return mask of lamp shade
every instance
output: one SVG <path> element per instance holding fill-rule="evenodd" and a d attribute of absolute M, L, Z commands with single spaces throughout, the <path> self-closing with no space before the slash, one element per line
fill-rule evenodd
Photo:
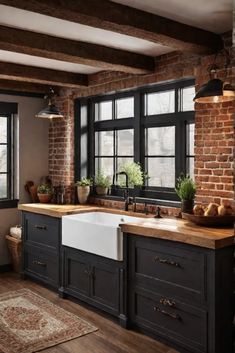
<path fill-rule="evenodd" d="M 37 114 L 36 115 L 37 118 L 44 118 L 48 119 L 59 118 L 63 118 L 63 116 L 59 110 L 55 105 L 51 104 L 50 103 L 47 107 L 42 110 Z"/>
<path fill-rule="evenodd" d="M 217 78 L 216 78 L 209 80 L 207 83 L 202 85 L 195 96 L 193 100 L 196 102 L 201 103 L 216 103 L 230 101 L 235 100 L 235 91 L 233 87 L 228 83 L 223 83 L 223 81 Z"/>

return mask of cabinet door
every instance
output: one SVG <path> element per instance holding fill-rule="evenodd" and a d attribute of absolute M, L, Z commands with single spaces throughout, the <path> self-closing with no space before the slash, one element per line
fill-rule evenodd
<path fill-rule="evenodd" d="M 91 298 L 95 301 L 100 304 L 101 308 L 105 308 L 106 310 L 118 313 L 119 311 L 119 288 L 120 284 L 119 277 L 119 268 L 110 264 L 101 261 L 97 261 L 93 267 L 92 265 L 91 280 Z"/>
<path fill-rule="evenodd" d="M 60 234 L 60 219 L 44 215 L 25 212 L 23 218 L 23 236 L 24 244 L 27 244 L 37 246 L 41 246 L 52 250 L 56 250 L 59 248 Z"/>
<path fill-rule="evenodd" d="M 82 255 L 82 253 L 76 250 L 64 247 L 64 251 L 65 273 L 64 272 L 65 280 L 65 288 L 72 294 L 87 297 L 89 296 L 90 269 L 88 261 L 86 257 Z"/>
<path fill-rule="evenodd" d="M 40 280 L 43 282 L 47 283 L 56 288 L 58 288 L 59 284 L 59 259 L 56 253 L 47 250 L 39 247 L 25 245 L 24 250 L 24 270 L 26 274 L 32 277 Z"/>

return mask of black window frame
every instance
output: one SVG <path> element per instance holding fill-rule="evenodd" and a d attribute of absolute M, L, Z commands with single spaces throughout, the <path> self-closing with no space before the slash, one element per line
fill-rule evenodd
<path fill-rule="evenodd" d="M 15 197 L 15 170 L 14 168 L 15 150 L 14 142 L 15 138 L 15 123 L 14 114 L 18 114 L 18 104 L 16 103 L 0 102 L 0 118 L 2 117 L 7 119 L 7 139 L 6 143 L 0 143 L 0 145 L 7 145 L 7 168 L 6 172 L 0 172 L 0 174 L 7 174 L 7 196 L 4 198 L 0 198 L 0 209 L 5 208 L 13 208 L 17 207 L 18 201 Z"/>
<path fill-rule="evenodd" d="M 175 125 L 175 163 L 176 179 L 182 172 L 186 174 L 186 129 L 188 124 L 195 122 L 195 111 L 178 111 L 181 105 L 179 93 L 181 89 L 188 87 L 195 86 L 195 79 L 192 78 L 183 80 L 142 87 L 122 92 L 79 99 L 75 100 L 75 179 L 77 180 L 85 174 L 89 176 L 94 176 L 95 172 L 95 131 L 134 129 L 134 161 L 140 163 L 144 169 L 145 163 L 145 129 L 149 127 L 171 126 Z M 129 118 L 95 121 L 95 104 L 105 101 L 115 100 L 134 96 L 134 118 Z M 145 106 L 144 102 L 146 94 L 166 91 L 175 90 L 175 113 L 163 114 L 145 116 Z M 149 199 L 158 199 L 158 200 L 178 202 L 179 199 L 175 192 L 174 188 L 147 186 L 140 188 L 135 188 L 130 191 L 132 195 Z M 86 151 L 87 155 L 87 164 L 84 169 L 78 162 L 81 158 L 81 147 L 79 142 L 81 135 L 84 131 L 84 126 L 82 132 L 81 125 L 81 107 L 85 107 L 86 111 L 87 127 L 87 147 Z M 123 192 L 117 187 L 112 187 L 112 195 L 117 196 L 122 196 Z"/>

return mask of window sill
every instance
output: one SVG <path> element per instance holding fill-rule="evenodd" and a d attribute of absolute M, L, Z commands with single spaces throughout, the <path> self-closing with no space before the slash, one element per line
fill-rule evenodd
<path fill-rule="evenodd" d="M 18 199 L 10 200 L 5 200 L 1 199 L 3 200 L 0 199 L 0 209 L 16 208 L 17 208 L 18 204 L 19 199 L 18 201 Z"/>
<path fill-rule="evenodd" d="M 158 199 L 139 197 L 138 196 L 135 198 L 137 203 L 142 203 L 142 204 L 146 203 L 149 205 L 153 205 L 169 207 L 180 208 L 181 207 L 181 203 L 178 201 L 172 201 L 168 200 Z M 124 203 L 124 198 L 120 196 L 110 195 L 102 196 L 95 194 L 91 194 L 91 197 L 97 199 L 101 199 L 113 201 L 123 201 Z"/>

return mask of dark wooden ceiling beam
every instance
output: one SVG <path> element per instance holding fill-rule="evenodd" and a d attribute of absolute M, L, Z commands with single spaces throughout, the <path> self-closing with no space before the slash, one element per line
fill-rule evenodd
<path fill-rule="evenodd" d="M 107 0 L 35 0 L 31 1 L 25 0 L 0 0 L 0 4 L 3 4 L 38 13 L 94 27 L 116 32 L 127 35 L 143 39 L 170 47 L 177 50 L 189 51 L 199 54 L 207 54 L 217 51 L 222 48 L 222 40 L 219 35 L 165 18 L 154 14 L 149 13 Z"/>
<path fill-rule="evenodd" d="M 0 79 L 0 90 L 3 91 L 9 91 L 29 93 L 35 93 L 43 95 L 48 92 L 49 92 L 50 86 L 51 85 L 46 85 L 31 83 L 27 82 L 19 81 L 8 80 Z"/>
<path fill-rule="evenodd" d="M 88 75 L 79 74 L 68 72 L 37 67 L 31 66 L 21 65 L 13 63 L 4 62 L 0 62 L 0 79 L 12 80 L 36 83 L 66 87 L 76 88 L 83 87 L 88 85 Z"/>
<path fill-rule="evenodd" d="M 150 72 L 154 70 L 154 59 L 144 55 L 138 54 L 89 43 L 60 38 L 19 29 L 12 28 L 0 25 L 0 49 L 53 59 L 68 62 L 93 66 L 98 67 L 104 70 L 120 71 L 135 74 L 142 74 Z"/>

